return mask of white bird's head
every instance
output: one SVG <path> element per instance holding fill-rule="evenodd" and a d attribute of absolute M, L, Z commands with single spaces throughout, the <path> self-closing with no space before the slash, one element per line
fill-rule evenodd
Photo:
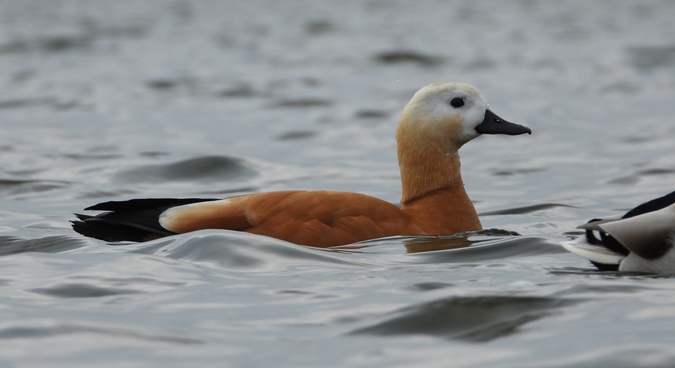
<path fill-rule="evenodd" d="M 464 83 L 440 83 L 426 86 L 417 91 L 405 108 L 400 119 L 397 135 L 399 139 L 405 136 L 409 138 L 423 140 L 426 144 L 441 145 L 438 149 L 445 150 L 442 145 L 448 145 L 447 149 L 457 149 L 466 143 L 482 134 L 498 134 L 517 135 L 532 132 L 529 128 L 503 120 L 489 110 L 487 101 L 477 88 Z"/>

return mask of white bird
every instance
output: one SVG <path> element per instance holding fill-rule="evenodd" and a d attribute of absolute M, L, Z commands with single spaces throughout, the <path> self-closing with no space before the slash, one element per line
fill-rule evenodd
<path fill-rule="evenodd" d="M 633 209 L 620 218 L 603 220 L 595 219 L 577 228 L 586 230 L 585 236 L 572 241 L 562 242 L 563 247 L 569 251 L 589 260 L 600 270 L 615 270 L 629 272 L 637 272 L 667 275 L 675 275 L 675 191 L 664 196 L 645 203 Z"/>

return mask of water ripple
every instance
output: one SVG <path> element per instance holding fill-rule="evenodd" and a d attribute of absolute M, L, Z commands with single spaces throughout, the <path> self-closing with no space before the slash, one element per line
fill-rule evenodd
<path fill-rule="evenodd" d="M 13 254 L 29 252 L 58 253 L 85 247 L 92 244 L 91 240 L 83 238 L 77 238 L 69 236 L 51 236 L 39 238 L 28 239 L 10 236 L 0 236 L 0 256 L 5 256 Z"/>
<path fill-rule="evenodd" d="M 559 208 L 576 208 L 570 205 L 557 203 L 543 203 L 527 206 L 510 208 L 499 210 L 493 211 L 483 212 L 478 215 L 482 216 L 505 215 L 521 214 L 525 214 L 532 213 L 544 210 Z"/>
<path fill-rule="evenodd" d="M 123 289 L 107 287 L 103 287 L 94 285 L 79 283 L 60 283 L 54 286 L 43 288 L 36 288 L 28 290 L 35 293 L 60 298 L 75 298 L 102 297 L 114 295 L 129 294 L 134 294 L 139 293 L 139 291 L 128 289 Z"/>
<path fill-rule="evenodd" d="M 42 179 L 0 179 L 0 193 L 1 193 L 7 196 L 11 196 L 20 194 L 37 193 L 60 189 L 69 187 L 72 184 L 66 181 L 61 181 Z"/>
<path fill-rule="evenodd" d="M 223 181 L 228 180 L 248 178 L 258 175 L 258 171 L 253 164 L 241 158 L 224 156 L 203 156 L 170 163 L 151 165 L 145 165 L 131 169 L 121 171 L 115 175 L 116 179 L 121 182 L 127 183 L 156 182 L 159 180 L 174 181 L 215 180 Z"/>
<path fill-rule="evenodd" d="M 541 297 L 482 296 L 478 297 L 450 297 L 405 308 L 393 313 L 383 321 L 376 324 L 355 330 L 352 334 L 364 334 L 388 336 L 418 334 L 427 335 L 478 342 L 484 342 L 507 336 L 515 333 L 524 325 L 557 312 L 564 307 L 576 303 L 572 301 Z"/>
<path fill-rule="evenodd" d="M 148 331 L 145 327 L 143 331 L 137 331 L 131 328 L 122 328 L 110 326 L 96 325 L 89 325 L 73 323 L 53 323 L 47 322 L 43 323 L 37 322 L 26 323 L 22 325 L 16 322 L 0 327 L 0 339 L 39 338 L 51 337 L 75 334 L 92 334 L 135 339 L 162 343 L 177 344 L 181 345 L 188 344 L 197 344 L 202 342 L 201 340 L 188 337 L 171 335 L 164 333 Z"/>
<path fill-rule="evenodd" d="M 341 266 L 355 266 L 364 265 L 357 259 L 349 259 L 337 253 L 294 244 L 272 238 L 240 232 L 215 230 L 204 230 L 145 243 L 125 246 L 128 251 L 135 253 L 150 254 L 202 264 L 225 269 L 243 271 L 264 271 L 279 270 L 294 266 L 326 265 Z"/>

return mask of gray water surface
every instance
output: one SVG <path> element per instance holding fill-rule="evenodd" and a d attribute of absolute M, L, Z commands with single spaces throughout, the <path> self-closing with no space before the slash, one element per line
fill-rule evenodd
<path fill-rule="evenodd" d="M 0 317 L 0 364 L 4 367 L 208 366 L 257 367 L 570 367 L 574 366 L 667 367 L 675 366 L 675 282 L 672 278 L 596 271 L 588 262 L 564 251 L 558 243 L 580 233 L 575 227 L 591 218 L 617 216 L 641 202 L 671 192 L 675 181 L 675 26 L 673 1 L 339 1 L 123 1 L 0 1 Z M 142 197 L 216 197 L 283 189 L 329 189 L 361 192 L 397 203 L 400 191 L 394 136 L 398 115 L 415 90 L 429 83 L 460 80 L 480 87 L 497 115 L 532 128 L 533 136 L 485 136 L 461 148 L 463 178 L 487 231 L 456 236 L 386 238 L 327 250 L 304 247 L 265 237 L 224 231 L 202 231 L 139 244 L 109 244 L 79 236 L 70 229 L 71 214 L 97 202 Z"/>

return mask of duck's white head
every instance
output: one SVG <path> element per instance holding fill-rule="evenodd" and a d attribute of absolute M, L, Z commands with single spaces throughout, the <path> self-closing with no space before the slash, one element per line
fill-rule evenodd
<path fill-rule="evenodd" d="M 441 83 L 425 86 L 416 92 L 404 110 L 399 123 L 399 130 L 398 135 L 407 135 L 411 138 L 421 139 L 429 144 L 434 144 L 434 141 L 445 142 L 457 149 L 467 142 L 483 134 L 500 134 L 517 135 L 532 132 L 529 128 L 503 120 L 489 110 L 487 101 L 478 89 L 468 84 L 462 83 Z"/>

